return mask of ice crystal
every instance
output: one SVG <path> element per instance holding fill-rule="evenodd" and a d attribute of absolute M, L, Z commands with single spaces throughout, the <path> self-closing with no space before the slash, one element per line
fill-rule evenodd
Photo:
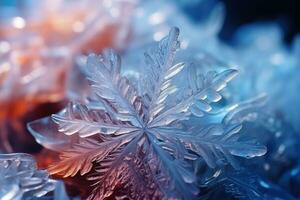
<path fill-rule="evenodd" d="M 39 197 L 44 195 L 48 192 L 54 189 L 54 184 L 48 178 L 48 172 L 41 170 L 37 170 L 35 162 L 32 156 L 25 154 L 0 154 L 0 199 L 11 200 L 30 199 L 34 197 Z"/>
<path fill-rule="evenodd" d="M 135 88 L 130 81 L 120 73 L 121 65 L 120 57 L 111 50 L 107 50 L 101 55 L 90 55 L 87 60 L 88 75 L 94 95 L 90 97 L 90 102 L 85 105 L 77 103 L 70 103 L 66 109 L 51 117 L 58 126 L 58 131 L 75 138 L 70 147 L 61 153 L 61 160 L 49 168 L 49 172 L 65 177 L 74 176 L 78 174 L 85 175 L 92 181 L 93 192 L 89 195 L 89 199 L 105 199 L 111 197 L 137 199 L 197 199 L 199 194 L 195 164 L 203 159 L 207 165 L 212 168 L 219 167 L 227 163 L 238 169 L 238 164 L 235 157 L 243 157 L 250 158 L 263 155 L 266 151 L 264 147 L 252 141 L 240 140 L 239 130 L 242 124 L 231 121 L 224 123 L 210 123 L 206 118 L 213 108 L 212 104 L 219 101 L 221 97 L 220 92 L 238 72 L 230 69 L 220 73 L 212 72 L 205 74 L 199 74 L 192 70 L 188 70 L 184 63 L 173 64 L 176 52 L 180 46 L 178 28 L 172 28 L 168 36 L 163 39 L 154 47 L 145 53 L 145 66 Z M 52 144 L 41 138 L 41 123 L 36 122 L 29 124 L 29 128 L 41 144 L 47 143 L 47 147 L 54 148 L 60 144 Z M 190 119 L 195 118 L 201 118 L 205 123 L 191 125 L 186 127 L 184 123 Z M 188 73 L 188 80 L 175 84 L 176 77 L 185 72 Z M 53 139 L 57 137 L 47 131 L 46 135 Z M 67 146 L 70 145 L 70 141 L 63 139 Z"/>
<path fill-rule="evenodd" d="M 267 200 L 276 199 L 283 199 L 290 200 L 295 199 L 279 187 L 264 179 L 250 172 L 246 172 L 245 170 L 241 171 L 232 171 L 227 169 L 226 172 L 221 173 L 219 170 L 214 173 L 214 181 L 210 180 L 206 182 L 204 187 L 208 187 L 212 189 L 204 195 L 203 194 L 203 199 L 216 199 L 222 195 L 222 199 L 227 200 L 231 199 L 250 200 L 258 200 L 263 199 Z"/>

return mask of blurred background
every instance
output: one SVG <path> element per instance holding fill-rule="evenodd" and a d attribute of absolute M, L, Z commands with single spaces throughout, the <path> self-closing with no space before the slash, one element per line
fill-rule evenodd
<path fill-rule="evenodd" d="M 267 20 L 277 21 L 280 25 L 285 31 L 285 41 L 290 43 L 294 37 L 300 30 L 300 18 L 298 10 L 300 2 L 295 0 L 272 0 L 251 0 L 242 1 L 232 0 L 223 0 L 224 4 L 226 5 L 227 13 L 224 26 L 222 30 L 221 36 L 225 39 L 229 39 L 233 32 L 240 26 L 244 24 L 256 22 L 256 21 Z"/>
<path fill-rule="evenodd" d="M 239 75 L 225 91 L 221 106 L 229 106 L 250 99 L 267 95 L 269 99 L 264 107 L 255 116 L 256 122 L 247 124 L 242 131 L 254 135 L 262 143 L 268 147 L 268 154 L 248 168 L 273 184 L 268 190 L 275 194 L 285 194 L 293 199 L 300 197 L 300 157 L 299 153 L 300 135 L 300 28 L 300 1 L 293 0 L 160 0 L 0 0 L 0 153 L 24 152 L 34 155 L 40 168 L 46 168 L 56 154 L 45 150 L 61 145 L 62 136 L 52 137 L 51 132 L 54 125 L 46 117 L 61 110 L 70 101 L 85 102 L 90 93 L 86 78 L 86 55 L 90 53 L 101 53 L 104 48 L 112 48 L 122 55 L 123 73 L 131 80 L 137 80 L 143 64 L 141 62 L 144 50 L 163 38 L 173 25 L 179 27 L 181 32 L 181 47 L 184 51 L 178 53 L 178 59 L 193 63 L 204 72 L 211 69 L 218 71 L 230 68 L 238 69 Z M 42 117 L 39 123 L 34 122 Z"/>
<path fill-rule="evenodd" d="M 220 36 L 223 40 L 228 41 L 232 40 L 232 36 L 237 29 L 241 26 L 250 23 L 261 21 L 275 21 L 280 24 L 281 28 L 284 29 L 285 33 L 284 38 L 286 42 L 290 43 L 294 37 L 300 30 L 300 15 L 298 11 L 299 5 L 300 7 L 300 2 L 295 0 L 247 0 L 243 1 L 233 0 L 221 0 L 224 4 L 226 8 L 226 15 L 224 24 L 221 31 Z M 210 8 L 208 6 L 204 7 L 201 5 L 205 0 L 193 1 L 187 1 L 183 8 L 185 12 L 191 15 L 194 20 L 201 20 L 202 12 Z M 215 2 L 210 5 L 221 1 L 214 0 L 206 2 Z"/>
<path fill-rule="evenodd" d="M 226 13 L 225 22 L 222 28 L 220 35 L 221 38 L 227 41 L 232 39 L 233 33 L 242 25 L 264 20 L 270 20 L 278 22 L 285 32 L 284 38 L 286 42 L 290 43 L 295 35 L 300 32 L 300 15 L 299 10 L 300 2 L 296 0 L 246 0 L 242 1 L 234 0 L 189 0 L 174 0 L 173 3 L 179 5 L 190 18 L 196 21 L 200 20 L 203 16 L 203 11 L 206 12 L 214 5 L 218 2 L 223 2 L 226 8 Z M 34 0 L 3 0 L 0 2 L 1 10 L 0 15 L 2 19 L 10 15 L 24 15 L 24 8 L 27 9 L 34 10 L 41 2 Z"/>

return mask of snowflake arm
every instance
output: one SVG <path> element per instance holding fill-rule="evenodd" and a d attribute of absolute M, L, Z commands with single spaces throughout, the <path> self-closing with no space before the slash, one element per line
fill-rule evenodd
<path fill-rule="evenodd" d="M 172 65 L 174 59 L 175 53 L 179 47 L 180 44 L 178 39 L 179 33 L 179 28 L 172 28 L 168 36 L 158 43 L 156 47 L 145 53 L 145 61 L 147 65 L 146 71 L 144 72 L 144 76 L 143 81 L 145 81 L 144 85 L 146 90 L 144 97 L 144 103 L 147 108 L 148 112 L 147 120 L 145 121 L 151 122 L 158 113 L 164 108 L 166 99 L 169 95 L 174 93 L 178 89 L 171 82 L 173 77 L 177 75 L 184 67 L 183 63 Z"/>
<path fill-rule="evenodd" d="M 59 126 L 59 131 L 64 133 L 67 135 L 72 135 L 78 133 L 80 137 L 88 137 L 100 133 L 106 135 L 114 134 L 117 135 L 128 133 L 139 130 L 133 126 L 130 126 L 123 123 L 116 123 L 106 116 L 105 113 L 98 111 L 93 112 L 89 110 L 86 106 L 78 104 L 76 105 L 70 104 L 65 111 L 64 115 L 60 114 L 56 114 L 51 117 Z M 106 121 L 103 120 L 105 117 Z"/>
<path fill-rule="evenodd" d="M 101 163 L 96 168 L 95 173 L 90 175 L 89 180 L 94 181 L 94 190 L 88 199 L 102 199 L 110 197 L 114 195 L 117 197 L 121 196 L 126 197 L 133 199 L 152 199 L 152 197 L 158 197 L 162 198 L 163 196 L 159 188 L 156 184 L 150 171 L 147 163 L 144 159 L 144 146 L 139 145 L 145 138 L 142 136 L 138 136 L 133 140 L 125 146 L 124 146 L 109 156 Z M 122 191 L 128 189 L 133 191 L 133 192 L 122 194 Z"/>
<path fill-rule="evenodd" d="M 141 126 L 141 120 L 139 115 L 141 111 L 141 103 L 138 98 L 136 90 L 134 89 L 126 78 L 121 76 L 120 71 L 120 58 L 116 53 L 111 50 L 106 50 L 103 54 L 98 56 L 94 54 L 88 55 L 87 66 L 89 71 L 88 74 L 88 78 L 91 82 L 92 87 L 94 92 L 107 107 L 111 107 L 111 109 L 107 110 L 112 115 L 110 116 L 115 116 L 119 119 L 125 119 L 129 121 L 136 126 Z"/>
<path fill-rule="evenodd" d="M 190 199 L 197 199 L 198 189 L 196 183 L 197 177 L 188 166 L 184 159 L 175 159 L 164 149 L 162 147 L 160 143 L 156 138 L 152 137 L 149 141 L 149 149 L 150 149 L 148 158 L 153 174 L 155 174 L 156 178 L 159 182 L 161 188 L 165 195 L 169 199 L 175 198 Z"/>
<path fill-rule="evenodd" d="M 76 144 L 70 149 L 63 152 L 60 157 L 61 161 L 52 166 L 48 169 L 51 174 L 58 174 L 64 177 L 75 176 L 79 171 L 81 175 L 87 174 L 92 168 L 94 161 L 101 162 L 107 158 L 111 154 L 112 154 L 123 146 L 130 142 L 135 134 L 131 136 L 121 136 L 102 142 L 92 139 L 87 139 L 78 144 Z"/>
<path fill-rule="evenodd" d="M 214 124 L 207 127 L 203 128 L 199 130 L 199 127 L 194 128 L 194 130 L 186 131 L 182 131 L 175 128 L 171 128 L 165 127 L 156 129 L 157 136 L 159 132 L 160 137 L 164 137 L 164 141 L 171 141 L 175 138 L 182 143 L 185 147 L 201 157 L 202 157 L 209 167 L 214 168 L 224 162 L 231 164 L 234 168 L 238 169 L 239 165 L 234 157 L 236 156 L 240 157 L 251 158 L 263 155 L 267 152 L 265 146 L 257 144 L 251 141 L 239 141 L 240 137 L 238 133 L 242 127 L 240 124 L 224 125 Z M 177 146 L 172 145 L 167 147 L 173 151 L 176 151 Z M 194 157 L 186 153 L 182 155 L 186 158 L 194 159 Z M 183 152 L 182 150 L 179 152 Z"/>
<path fill-rule="evenodd" d="M 239 166 L 234 157 L 235 156 L 247 158 L 251 158 L 263 155 L 267 152 L 265 146 L 254 143 L 250 141 L 239 141 L 240 137 L 238 133 L 242 127 L 240 124 L 235 124 L 229 126 L 217 125 L 213 125 L 200 131 L 196 135 L 196 139 L 191 138 L 186 140 L 182 139 L 183 142 L 190 146 L 191 150 L 201 156 L 206 162 L 209 166 L 213 168 L 217 166 L 219 162 L 225 161 L 231 164 L 234 168 L 238 169 Z"/>
<path fill-rule="evenodd" d="M 217 102 L 221 99 L 221 95 L 219 93 L 226 85 L 229 81 L 237 75 L 237 71 L 232 69 L 219 73 L 210 72 L 205 76 L 201 75 L 197 75 L 194 70 L 190 70 L 188 81 L 189 81 L 189 85 L 187 89 L 188 93 L 182 96 L 177 104 L 168 108 L 169 109 L 164 110 L 155 118 L 151 124 L 151 126 L 161 126 L 168 125 L 175 121 L 179 121 L 181 120 L 188 119 L 188 117 L 191 113 L 198 117 L 202 117 L 205 112 L 209 112 L 212 109 L 210 105 L 211 102 Z"/>

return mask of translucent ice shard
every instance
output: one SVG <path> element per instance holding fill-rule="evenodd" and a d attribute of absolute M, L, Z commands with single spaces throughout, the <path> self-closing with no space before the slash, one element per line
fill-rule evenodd
<path fill-rule="evenodd" d="M 54 189 L 54 184 L 48 178 L 48 173 L 45 171 L 37 169 L 34 159 L 30 155 L 24 154 L 0 154 L 0 199 L 10 200 L 14 200 L 29 199 L 33 197 L 40 197 L 44 195 L 50 191 Z"/>

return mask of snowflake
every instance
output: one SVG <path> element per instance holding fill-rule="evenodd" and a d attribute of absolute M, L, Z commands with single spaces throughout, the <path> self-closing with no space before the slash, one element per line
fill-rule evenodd
<path fill-rule="evenodd" d="M 44 195 L 48 192 L 54 189 L 54 185 L 48 177 L 47 171 L 37 170 L 35 162 L 32 156 L 25 154 L 20 154 L 0 154 L 0 199 L 14 200 L 29 199 L 35 197 L 39 197 Z"/>
<path fill-rule="evenodd" d="M 173 64 L 176 52 L 180 45 L 178 38 L 180 31 L 176 28 L 172 28 L 168 36 L 163 39 L 154 47 L 145 53 L 145 65 L 135 88 L 127 78 L 121 75 L 120 68 L 120 57 L 111 50 L 107 50 L 101 55 L 89 55 L 87 61 L 88 75 L 94 95 L 90 99 L 88 104 L 71 103 L 65 110 L 51 117 L 58 126 L 58 131 L 73 137 L 77 135 L 79 139 L 72 143 L 72 147 L 61 152 L 61 160 L 49 168 L 50 173 L 70 177 L 80 174 L 92 181 L 93 190 L 88 199 L 104 199 L 114 197 L 118 199 L 197 199 L 199 192 L 195 164 L 200 160 L 204 160 L 210 168 L 218 167 L 228 163 L 234 167 L 238 167 L 236 156 L 249 158 L 263 155 L 266 151 L 264 147 L 247 140 L 240 140 L 239 131 L 241 127 L 241 123 L 215 123 L 197 124 L 187 127 L 184 123 L 192 118 L 200 118 L 205 120 L 212 108 L 211 103 L 218 102 L 221 98 L 220 92 L 238 72 L 230 69 L 220 73 L 210 72 L 204 75 L 196 73 L 192 70 L 188 70 L 184 63 Z M 184 72 L 188 72 L 188 79 L 183 82 L 176 83 L 176 77 Z"/>

